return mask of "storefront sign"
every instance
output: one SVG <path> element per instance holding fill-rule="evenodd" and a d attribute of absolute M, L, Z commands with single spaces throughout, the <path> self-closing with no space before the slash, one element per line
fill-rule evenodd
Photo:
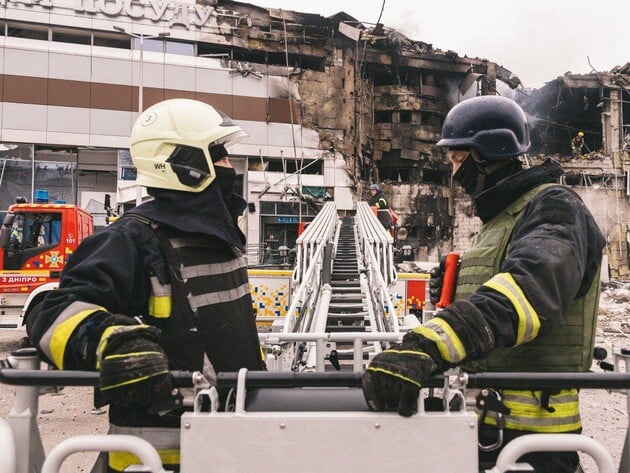
<path fill-rule="evenodd" d="M 148 0 L 0 0 L 0 7 L 6 7 L 12 5 L 25 5 L 35 8 L 39 7 L 48 10 L 59 8 L 64 9 L 71 9 L 78 13 L 93 16 L 101 14 L 109 18 L 126 17 L 133 20 L 149 20 L 153 22 L 167 21 L 170 27 L 177 25 L 182 26 L 188 29 L 192 26 L 200 27 L 207 26 L 213 26 L 218 27 L 217 17 L 231 18 L 238 24 L 242 18 L 250 27 L 252 19 L 234 12 L 217 12 L 215 8 L 218 0 L 208 0 L 206 5 L 176 1 Z"/>
<path fill-rule="evenodd" d="M 277 223 L 282 224 L 297 224 L 298 222 L 298 217 L 278 217 L 277 219 Z"/>

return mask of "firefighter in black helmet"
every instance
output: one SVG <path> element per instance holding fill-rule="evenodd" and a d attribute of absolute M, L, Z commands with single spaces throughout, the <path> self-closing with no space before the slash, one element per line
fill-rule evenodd
<path fill-rule="evenodd" d="M 109 403 L 110 433 L 138 435 L 147 440 L 158 450 L 166 470 L 177 470 L 179 462 L 179 428 L 181 411 L 177 408 L 164 415 L 152 414 L 151 407 L 169 400 L 171 393 L 170 369 L 201 371 L 212 384 L 215 371 L 259 370 L 264 368 L 252 306 L 244 251 L 246 239 L 236 223 L 246 203 L 233 192 L 236 174 L 229 161 L 227 147 L 246 136 L 230 119 L 212 106 L 195 100 L 175 99 L 161 102 L 145 110 L 136 121 L 131 134 L 131 155 L 138 172 L 138 184 L 146 187 L 153 199 L 128 212 L 105 229 L 85 239 L 70 259 L 61 278 L 59 290 L 49 292 L 35 321 L 31 335 L 42 357 L 60 369 L 100 370 L 99 396 Z M 99 471 L 122 471 L 139 460 L 126 452 L 110 452 L 99 459 L 105 463 Z"/>
<path fill-rule="evenodd" d="M 548 160 L 540 165 L 524 170 L 518 157 L 529 148 L 529 135 L 525 114 L 515 102 L 495 95 L 471 98 L 455 106 L 446 117 L 438 146 L 445 147 L 453 168 L 453 177 L 473 199 L 476 211 L 484 225 L 462 258 L 454 302 L 431 319 L 406 334 L 401 345 L 396 345 L 374 357 L 363 377 L 364 396 L 374 410 L 395 410 L 408 417 L 416 412 L 418 390 L 430 375 L 457 366 L 468 371 L 588 371 L 591 367 L 599 291 L 599 272 L 605 240 L 588 209 L 574 191 L 555 183 L 563 171 L 556 162 Z M 501 399 L 511 413 L 505 416 L 504 443 L 526 433 L 581 432 L 577 390 L 563 389 L 557 391 L 503 390 Z M 520 459 L 535 466 L 535 472 L 574 472 L 579 464 L 576 452 L 531 453 Z M 480 444 L 489 446 L 497 441 L 497 416 L 490 412 L 480 424 Z M 499 451 L 480 451 L 480 467 L 492 467 Z"/>
<path fill-rule="evenodd" d="M 369 188 L 370 193 L 370 197 L 368 201 L 368 204 L 375 207 L 380 210 L 381 209 L 388 209 L 389 205 L 388 201 L 385 195 L 378 184 L 372 184 Z"/>

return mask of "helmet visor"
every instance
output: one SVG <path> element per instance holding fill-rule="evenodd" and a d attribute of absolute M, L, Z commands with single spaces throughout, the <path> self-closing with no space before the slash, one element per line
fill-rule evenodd
<path fill-rule="evenodd" d="M 181 145 L 177 145 L 172 152 L 166 161 L 171 167 L 181 184 L 190 187 L 195 188 L 201 185 L 211 174 L 210 168 L 208 163 L 209 159 L 205 151 L 199 148 Z"/>

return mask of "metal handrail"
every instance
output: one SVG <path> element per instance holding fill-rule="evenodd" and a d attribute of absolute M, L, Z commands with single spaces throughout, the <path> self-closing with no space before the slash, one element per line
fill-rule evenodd
<path fill-rule="evenodd" d="M 326 245 L 333 240 L 338 223 L 337 210 L 334 202 L 327 202 L 320 212 L 296 241 L 296 265 L 293 272 L 292 279 L 294 290 L 291 297 L 291 302 L 286 315 L 283 328 L 283 333 L 290 333 L 296 331 L 304 332 L 309 330 L 314 314 L 314 308 L 318 300 L 321 287 L 321 279 Z"/>
<path fill-rule="evenodd" d="M 390 287 L 395 283 L 397 278 L 393 255 L 393 238 L 385 229 L 375 216 L 366 202 L 360 202 L 357 206 L 357 235 L 364 266 L 367 270 L 367 282 L 372 310 L 370 315 L 375 317 L 375 327 L 380 331 L 384 331 L 399 332 L 398 317 L 390 293 Z"/>

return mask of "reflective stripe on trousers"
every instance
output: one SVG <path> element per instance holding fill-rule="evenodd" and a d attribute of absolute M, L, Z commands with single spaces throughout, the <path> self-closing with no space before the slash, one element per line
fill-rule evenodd
<path fill-rule="evenodd" d="M 565 389 L 549 396 L 548 410 L 541 406 L 543 395 L 542 391 L 502 390 L 503 403 L 511 410 L 509 415 L 504 416 L 504 428 L 514 430 L 542 433 L 561 433 L 574 431 L 581 428 L 581 422 L 579 410 L 578 391 L 574 389 Z M 496 413 L 488 412 L 485 423 L 493 426 L 497 426 Z"/>

